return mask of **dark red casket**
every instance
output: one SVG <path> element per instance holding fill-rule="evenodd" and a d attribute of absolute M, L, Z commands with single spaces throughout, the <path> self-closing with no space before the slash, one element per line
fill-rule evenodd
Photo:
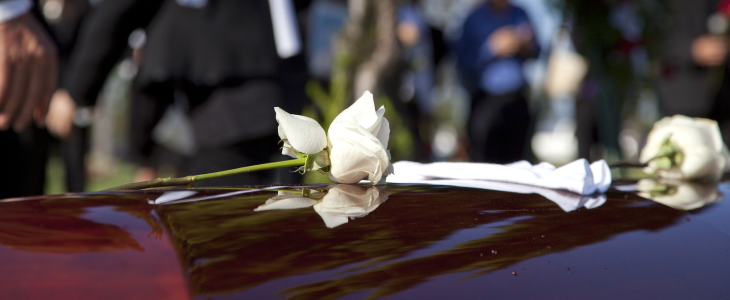
<path fill-rule="evenodd" d="M 576 196 L 550 200 L 538 194 L 524 194 L 456 187 L 389 184 L 381 188 L 350 186 L 321 186 L 269 188 L 282 191 L 251 189 L 185 189 L 87 193 L 0 200 L 0 299 L 333 299 L 390 298 L 397 299 L 730 299 L 730 198 L 686 212 L 629 193 L 612 190 L 599 200 Z M 721 183 L 718 189 L 730 196 L 730 183 Z"/>

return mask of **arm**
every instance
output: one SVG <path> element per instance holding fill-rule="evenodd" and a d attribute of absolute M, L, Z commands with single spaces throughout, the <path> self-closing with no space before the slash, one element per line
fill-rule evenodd
<path fill-rule="evenodd" d="M 0 130 L 7 130 L 11 125 L 15 131 L 20 131 L 26 128 L 33 118 L 38 126 L 43 125 L 51 95 L 56 86 L 57 68 L 57 49 L 40 24 L 28 12 L 33 4 L 27 0 L 9 0 L 0 2 Z"/>
<path fill-rule="evenodd" d="M 63 77 L 62 84 L 63 88 L 54 93 L 50 105 L 50 110 L 47 117 L 48 129 L 59 138 L 65 138 L 71 131 L 74 117 L 77 107 L 94 106 L 97 97 L 109 73 L 125 52 L 129 35 L 135 29 L 147 26 L 159 9 L 163 0 L 102 0 L 86 18 L 81 25 L 79 36 L 75 49 L 70 58 L 67 69 Z"/>
<path fill-rule="evenodd" d="M 539 53 L 540 49 L 536 39 L 534 29 L 525 12 L 521 9 L 515 8 L 515 21 L 514 26 L 505 26 L 494 31 L 489 37 L 489 48 L 492 54 L 496 57 L 511 57 L 516 56 L 524 59 L 536 57 Z"/>
<path fill-rule="evenodd" d="M 131 32 L 136 29 L 146 27 L 161 6 L 163 0 L 102 0 L 82 23 L 76 48 L 69 61 L 68 71 L 64 75 L 62 82 L 63 87 L 67 89 L 69 94 L 79 106 L 93 105 L 100 90 L 108 74 L 126 50 L 127 40 Z"/>

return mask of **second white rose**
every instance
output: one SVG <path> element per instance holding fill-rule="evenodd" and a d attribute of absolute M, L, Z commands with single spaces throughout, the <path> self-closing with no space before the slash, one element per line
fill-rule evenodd
<path fill-rule="evenodd" d="M 724 172 L 730 171 L 730 155 L 727 148 L 723 142 L 717 122 L 708 119 L 692 118 L 680 115 L 676 115 L 672 117 L 666 117 L 655 123 L 653 128 L 648 137 L 646 145 L 642 150 L 640 158 L 642 162 L 648 162 L 648 166 L 644 170 L 649 173 L 656 173 L 661 177 L 675 179 L 700 180 L 715 181 L 719 180 Z M 653 159 L 666 139 L 681 150 L 683 158 L 679 165 L 666 169 L 659 168 Z"/>

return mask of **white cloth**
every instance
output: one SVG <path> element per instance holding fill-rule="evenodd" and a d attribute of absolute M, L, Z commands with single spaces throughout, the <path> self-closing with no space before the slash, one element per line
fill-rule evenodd
<path fill-rule="evenodd" d="M 32 1 L 28 0 L 8 0 L 0 2 L 0 23 L 8 21 L 17 17 L 27 12 L 31 9 L 33 5 Z"/>
<path fill-rule="evenodd" d="M 590 195 L 598 192 L 603 193 L 608 189 L 611 183 L 611 176 L 609 168 L 605 161 L 601 160 L 590 164 L 584 159 L 579 159 L 559 168 L 544 162 L 533 166 L 525 160 L 506 165 L 483 163 L 463 163 L 441 162 L 426 164 L 404 161 L 394 163 L 395 173 L 386 178 L 388 183 L 407 183 L 440 184 L 477 187 L 482 188 L 484 180 L 518 184 L 549 189 L 560 189 L 583 195 Z M 524 191 L 528 192 L 535 189 L 525 187 Z"/>
<path fill-rule="evenodd" d="M 277 53 L 282 58 L 288 58 L 297 54 L 301 51 L 301 40 L 293 7 L 291 0 L 268 0 L 269 4 Z"/>

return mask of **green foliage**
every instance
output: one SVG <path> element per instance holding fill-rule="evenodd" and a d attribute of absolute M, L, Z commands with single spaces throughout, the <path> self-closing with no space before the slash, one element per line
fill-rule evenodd
<path fill-rule="evenodd" d="M 332 71 L 332 75 L 328 90 L 318 82 L 313 80 L 307 83 L 306 88 L 306 92 L 312 102 L 313 107 L 307 107 L 303 110 L 304 115 L 319 121 L 326 130 L 337 115 L 346 108 L 352 101 L 348 95 L 350 94 L 349 89 L 347 70 L 352 64 L 352 57 L 344 52 L 336 57 Z"/>
<path fill-rule="evenodd" d="M 392 161 L 405 160 L 413 159 L 415 140 L 405 123 L 402 117 L 395 108 L 390 98 L 384 95 L 382 95 L 377 97 L 377 102 L 385 107 L 386 111 L 385 116 L 390 124 L 390 136 L 389 145 L 392 157 Z"/>

